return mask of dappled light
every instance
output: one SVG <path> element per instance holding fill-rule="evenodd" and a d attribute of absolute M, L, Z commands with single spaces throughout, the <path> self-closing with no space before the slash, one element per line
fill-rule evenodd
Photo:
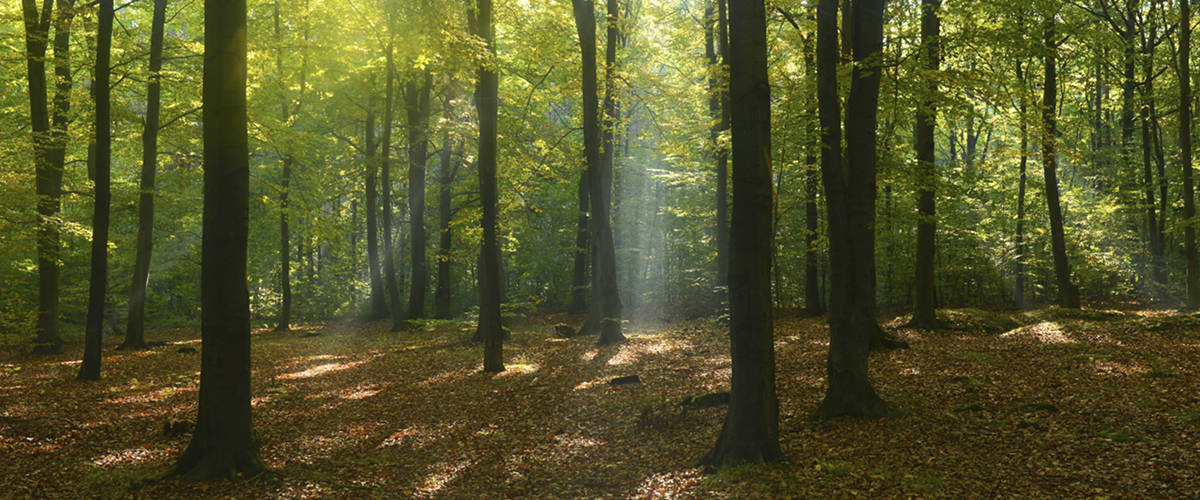
<path fill-rule="evenodd" d="M 1032 341 L 1048 344 L 1054 344 L 1071 343 L 1076 342 L 1071 337 L 1062 330 L 1058 323 L 1043 321 L 1043 322 L 1028 326 L 1021 327 L 1001 334 L 1000 337 L 1017 340 Z"/>

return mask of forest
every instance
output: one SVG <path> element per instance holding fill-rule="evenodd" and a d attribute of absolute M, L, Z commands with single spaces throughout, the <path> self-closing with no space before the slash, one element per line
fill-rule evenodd
<path fill-rule="evenodd" d="M 1193 162 L 1192 9 L 1187 0 L 23 0 L 0 3 L 0 488 L 12 498 L 766 498 L 883 497 L 1183 498 L 1200 489 L 1200 269 Z"/>

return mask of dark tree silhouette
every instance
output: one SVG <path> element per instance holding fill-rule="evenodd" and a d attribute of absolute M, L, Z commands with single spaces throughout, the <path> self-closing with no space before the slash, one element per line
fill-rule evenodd
<path fill-rule="evenodd" d="M 1078 290 L 1071 281 L 1071 272 L 1066 251 L 1062 212 L 1060 207 L 1059 190 L 1057 178 L 1056 128 L 1057 116 L 1057 79 L 1056 60 L 1058 43 L 1055 26 L 1055 14 L 1049 13 L 1043 21 L 1044 49 L 1044 73 L 1042 115 L 1042 159 L 1051 232 L 1053 260 L 1058 287 L 1058 302 L 1061 307 L 1078 309 L 1080 305 Z"/>
<path fill-rule="evenodd" d="M 411 277 L 408 309 L 407 313 L 412 318 L 425 318 L 425 297 L 428 286 L 428 264 L 426 256 L 426 232 L 424 219 L 426 172 L 425 166 L 428 152 L 428 136 L 431 101 L 432 73 L 426 70 L 418 74 L 411 75 L 405 90 L 409 152 L 409 168 L 408 172 L 409 198 Z"/>
<path fill-rule="evenodd" d="M 1184 227 L 1186 274 L 1186 287 L 1187 307 L 1192 310 L 1200 308 L 1200 257 L 1197 253 L 1195 231 L 1195 199 L 1193 180 L 1191 122 L 1191 110 L 1192 100 L 1190 80 L 1190 40 L 1191 36 L 1190 21 L 1191 17 L 1189 0 L 1181 0 L 1180 6 L 1179 43 L 1179 91 L 1180 95 L 1179 118 L 1179 138 L 1184 204 Z"/>
<path fill-rule="evenodd" d="M 482 221 L 483 239 L 481 247 L 481 262 L 479 275 L 480 307 L 478 330 L 484 341 L 484 372 L 504 372 L 502 353 L 504 332 L 501 320 L 502 282 L 500 278 L 500 257 L 496 231 L 497 219 L 497 160 L 498 74 L 491 64 L 485 63 L 480 65 L 478 72 L 476 99 L 479 121 L 478 172 L 480 184 L 480 198 L 482 206 Z M 477 33 L 484 41 L 491 56 L 495 57 L 495 38 L 492 0 L 477 0 Z"/>
<path fill-rule="evenodd" d="M 917 156 L 916 173 L 919 220 L 916 248 L 916 266 L 915 295 L 912 327 L 927 329 L 938 327 L 935 311 L 934 268 L 936 224 L 935 188 L 937 183 L 935 161 L 935 130 L 937 118 L 936 100 L 937 96 L 937 78 L 933 75 L 938 71 L 940 59 L 939 27 L 940 23 L 938 16 L 939 0 L 921 0 L 921 64 L 930 75 L 923 81 L 925 95 L 917 110 L 915 143 Z"/>
<path fill-rule="evenodd" d="M 201 269 L 201 325 L 202 345 L 198 419 L 192 439 L 172 471 L 189 481 L 253 476 L 266 469 L 259 455 L 259 441 L 252 425 L 250 398 L 250 332 L 247 269 L 249 198 L 249 159 L 246 106 L 246 0 L 205 0 L 203 100 L 204 196 Z"/>
<path fill-rule="evenodd" d="M 783 457 L 778 441 L 778 402 L 775 390 L 775 371 L 771 271 L 773 240 L 773 188 L 770 159 L 770 87 L 768 83 L 765 4 L 760 1 L 734 1 L 730 10 L 730 79 L 733 176 L 733 205 L 730 256 L 730 327 L 732 374 L 729 410 L 715 446 L 700 462 L 705 465 L 720 467 L 749 463 L 780 461 Z"/>
<path fill-rule="evenodd" d="M 381 183 L 384 250 L 383 271 L 387 295 L 392 315 L 392 331 L 399 331 L 407 318 L 404 309 L 400 306 L 401 301 L 395 271 L 395 254 L 393 246 L 392 204 L 391 193 L 391 142 L 396 73 L 393 42 L 389 40 L 386 56 L 386 68 L 385 103 L 381 163 Z"/>

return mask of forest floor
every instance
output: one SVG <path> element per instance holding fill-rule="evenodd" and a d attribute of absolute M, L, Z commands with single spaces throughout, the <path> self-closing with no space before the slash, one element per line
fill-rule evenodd
<path fill-rule="evenodd" d="M 781 447 L 790 461 L 781 465 L 740 467 L 708 476 L 694 464 L 715 442 L 726 408 L 697 409 L 681 405 L 684 398 L 727 389 L 730 367 L 726 330 L 712 319 L 627 327 L 628 344 L 596 348 L 595 337 L 555 339 L 552 330 L 562 315 L 518 321 L 504 353 L 508 371 L 496 376 L 480 373 L 481 347 L 467 341 L 471 328 L 466 323 L 438 322 L 412 332 L 388 333 L 385 322 L 301 327 L 289 333 L 254 331 L 253 414 L 270 473 L 245 481 L 192 484 L 161 478 L 190 438 L 164 436 L 165 421 L 195 419 L 199 356 L 178 349 L 199 346 L 196 330 L 156 331 L 149 336 L 168 345 L 141 352 L 107 351 L 102 382 L 76 382 L 78 351 L 51 357 L 22 356 L 0 359 L 0 497 L 81 497 L 345 497 L 701 497 L 1187 497 L 1200 491 L 1200 318 L 1169 311 L 1044 309 L 1019 314 L 955 309 L 940 312 L 951 328 L 928 333 L 905 329 L 899 317 L 887 325 L 913 348 L 872 356 L 871 375 L 879 394 L 908 412 L 898 419 L 809 421 L 823 394 L 827 333 L 823 319 L 783 318 L 776 325 Z M 637 374 L 641 383 L 613 386 L 610 379 Z"/>

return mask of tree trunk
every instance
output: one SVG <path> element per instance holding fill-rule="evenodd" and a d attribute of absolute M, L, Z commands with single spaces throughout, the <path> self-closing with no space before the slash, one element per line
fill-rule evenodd
<path fill-rule="evenodd" d="M 99 380 L 100 376 L 104 314 L 107 282 L 107 250 L 109 226 L 109 211 L 111 200 L 110 177 L 111 162 L 110 75 L 111 44 L 114 6 L 112 0 L 99 0 L 97 48 L 95 63 L 95 77 L 92 90 L 95 106 L 96 153 L 95 158 L 94 201 L 89 290 L 85 332 L 85 347 L 81 366 L 78 376 L 79 380 Z"/>
<path fill-rule="evenodd" d="M 59 229 L 56 220 L 60 207 L 62 179 L 62 163 L 55 164 L 54 158 L 58 137 L 65 141 L 65 129 L 51 131 L 47 95 L 47 84 L 45 70 L 45 57 L 54 0 L 43 0 L 40 11 L 34 0 L 22 0 L 22 5 L 25 30 L 27 77 L 35 168 L 35 187 L 38 200 L 37 258 L 39 295 L 34 344 L 35 352 L 46 354 L 61 352 L 62 340 L 58 332 L 59 298 Z M 68 54 L 65 49 L 60 56 L 56 49 L 55 61 L 68 62 Z M 60 12 L 67 3 L 60 0 Z M 63 21 L 67 19 L 61 13 L 59 19 Z M 62 32 L 67 37 L 68 29 Z M 64 23 L 60 23 L 56 33 Z"/>
<path fill-rule="evenodd" d="M 497 146 L 498 90 L 499 79 L 496 70 L 488 64 L 483 64 L 479 67 L 476 95 L 476 102 L 479 115 L 479 131 L 478 170 L 482 211 L 482 225 L 481 266 L 479 279 L 480 299 L 479 329 L 484 339 L 484 356 L 483 371 L 488 372 L 504 372 L 502 353 L 504 332 L 501 320 L 502 282 L 500 278 L 500 258 L 497 237 Z M 496 52 L 492 0 L 478 0 L 477 34 L 483 39 L 490 54 L 494 56 Z"/>
<path fill-rule="evenodd" d="M 617 0 L 607 0 L 607 17 L 606 83 L 603 109 L 604 122 L 600 132 L 603 148 L 589 169 L 590 176 L 588 184 L 590 189 L 592 242 L 592 291 L 588 317 L 579 333 L 583 335 L 599 332 L 599 344 L 606 345 L 624 342 L 625 338 L 621 330 L 621 305 L 617 284 L 615 251 L 610 217 L 614 151 L 613 140 L 616 116 L 615 88 L 617 84 L 615 75 L 617 40 L 619 34 Z"/>
<path fill-rule="evenodd" d="M 384 240 L 384 252 L 383 269 L 386 291 L 392 315 L 392 331 L 398 331 L 404 326 L 405 312 L 400 305 L 400 297 L 395 272 L 395 256 L 392 231 L 391 170 L 390 156 L 396 72 L 394 63 L 393 44 L 389 41 L 386 58 L 385 113 L 382 133 L 381 176 L 382 217 Z"/>
<path fill-rule="evenodd" d="M 203 94 L 204 200 L 201 275 L 201 325 L 202 345 L 198 419 L 192 439 L 173 471 L 187 480 L 205 480 L 254 476 L 266 469 L 259 455 L 259 442 L 251 421 L 250 386 L 251 371 L 249 305 L 247 269 L 249 200 L 249 158 L 246 105 L 246 0 L 206 0 Z"/>
<path fill-rule="evenodd" d="M 162 51 L 164 34 L 166 0 L 154 0 L 152 21 L 146 113 L 142 138 L 142 160 L 138 209 L 138 230 L 136 244 L 136 254 L 129 301 L 125 338 L 119 349 L 142 349 L 145 345 L 144 326 L 146 298 L 153 241 L 153 231 L 155 180 L 157 164 L 157 142 L 160 112 Z"/>
<path fill-rule="evenodd" d="M 449 131 L 444 130 L 442 140 L 442 148 L 440 153 L 439 194 L 439 233 L 440 237 L 437 260 L 437 283 L 435 291 L 435 318 L 448 320 L 451 316 L 451 259 L 450 255 L 452 244 L 451 222 L 452 214 L 452 186 L 456 170 L 455 165 L 452 161 L 452 144 Z M 452 99 L 447 97 L 445 115 L 449 116 Z"/>
<path fill-rule="evenodd" d="M 1159 216 L 1156 209 L 1153 157 L 1153 129 L 1152 120 L 1158 120 L 1151 114 L 1154 108 L 1154 88 L 1153 47 L 1147 47 L 1149 52 L 1143 56 L 1145 78 L 1142 83 L 1141 93 L 1144 101 L 1140 109 L 1141 133 L 1142 139 L 1143 187 L 1148 240 L 1151 256 L 1151 277 L 1153 281 L 1151 294 L 1156 300 L 1160 298 L 1166 283 L 1166 269 L 1164 257 L 1164 243 Z M 1155 37 L 1155 28 L 1150 28 L 1150 39 Z"/>
<path fill-rule="evenodd" d="M 368 263 L 370 278 L 371 307 L 369 315 L 369 319 L 376 320 L 385 318 L 388 314 L 388 307 L 380 266 L 378 238 L 378 220 L 377 179 L 379 167 L 375 157 L 376 148 L 375 139 L 375 116 L 373 110 L 368 106 L 365 131 L 366 192 L 366 216 Z"/>
<path fill-rule="evenodd" d="M 587 269 L 589 249 L 589 228 L 588 224 L 589 194 L 588 179 L 590 174 L 586 164 L 581 172 L 578 187 L 578 199 L 579 211 L 577 219 L 576 241 L 572 277 L 572 299 L 568 312 L 573 315 L 586 312 L 589 287 Z"/>
<path fill-rule="evenodd" d="M 817 119 L 817 102 L 814 84 L 806 110 L 807 140 L 805 147 L 805 219 L 806 223 L 805 242 L 805 314 L 813 316 L 823 315 L 825 311 L 820 288 L 819 256 L 817 246 L 819 231 L 818 191 L 820 187 L 820 167 L 816 153 L 820 143 L 821 135 L 819 123 Z M 806 36 L 804 41 L 805 63 L 805 73 L 815 84 L 816 64 L 814 58 L 814 48 L 811 36 Z"/>
<path fill-rule="evenodd" d="M 732 372 L 729 410 L 714 448 L 701 459 L 702 464 L 715 467 L 735 466 L 746 463 L 777 462 L 784 458 L 778 442 L 778 401 L 775 389 L 774 341 L 771 279 L 773 189 L 770 156 L 771 107 L 767 70 L 766 18 L 764 1 L 736 1 L 731 4 L 730 94 L 738 100 L 732 109 L 733 203 L 729 291 L 731 316 L 730 329 Z"/>
<path fill-rule="evenodd" d="M 1044 22 L 1044 74 L 1042 114 L 1043 118 L 1042 149 L 1042 158 L 1051 231 L 1054 266 L 1058 285 L 1058 302 L 1061 307 L 1078 309 L 1080 305 L 1077 289 L 1071 281 L 1069 262 L 1066 253 L 1062 211 L 1061 212 L 1056 167 L 1056 135 L 1057 85 L 1056 61 L 1057 43 L 1054 16 L 1049 14 Z"/>
<path fill-rule="evenodd" d="M 825 187 L 830 247 L 830 279 L 829 296 L 830 350 L 827 364 L 828 386 L 825 398 L 815 414 L 819 419 L 840 416 L 882 416 L 895 414 L 895 410 L 877 395 L 868 379 L 867 364 L 873 338 L 882 332 L 875 321 L 872 278 L 874 211 L 875 140 L 879 71 L 861 64 L 864 60 L 877 56 L 881 49 L 883 0 L 867 0 L 854 3 L 853 11 L 844 13 L 851 32 L 852 52 L 855 62 L 847 108 L 847 157 L 844 165 L 841 155 L 841 122 L 838 95 L 837 0 L 820 0 L 817 9 L 817 58 L 819 111 L 822 128 L 822 179 Z"/>
<path fill-rule="evenodd" d="M 918 107 L 916 115 L 916 139 L 917 168 L 916 177 L 918 194 L 917 201 L 919 215 L 917 233 L 915 296 L 912 326 L 921 329 L 931 329 L 938 326 L 935 310 L 934 286 L 935 282 L 934 269 L 936 222 L 935 192 L 937 181 L 935 158 L 935 130 L 937 118 L 936 104 L 937 92 L 936 74 L 939 69 L 940 57 L 938 0 L 921 0 L 921 63 L 929 73 L 924 83 L 926 98 Z"/>
<path fill-rule="evenodd" d="M 730 235 L 728 207 L 728 158 L 729 150 L 718 142 L 716 146 L 716 162 L 715 167 L 717 176 L 716 209 L 717 224 L 716 233 L 718 255 L 717 260 L 717 285 L 728 285 L 730 242 Z M 727 14 L 727 0 L 716 0 L 718 7 L 717 31 L 715 35 L 720 66 L 719 75 L 727 76 L 726 65 L 730 64 L 730 56 Z M 730 98 L 726 80 L 722 79 L 716 83 L 716 97 L 718 101 L 719 117 L 716 134 L 719 138 L 721 132 L 729 130 L 731 125 Z M 709 60 L 711 65 L 716 63 L 715 56 Z"/>
<path fill-rule="evenodd" d="M 412 279 L 409 298 L 408 311 L 409 316 L 415 319 L 424 317 L 425 297 L 428 286 L 426 250 L 426 234 L 424 220 L 425 196 L 425 165 L 428 152 L 428 135 L 432 79 L 431 73 L 426 69 L 420 77 L 414 76 L 407 82 L 405 95 L 407 107 L 409 155 L 409 206 Z"/>
<path fill-rule="evenodd" d="M 1186 304 L 1188 309 L 1193 310 L 1200 308 L 1200 257 L 1197 253 L 1195 238 L 1195 200 L 1192 163 L 1191 110 L 1192 101 L 1190 79 L 1190 9 L 1189 0 L 1181 0 L 1179 31 L 1179 80 L 1180 84 L 1179 131 L 1180 158 L 1182 175 L 1182 195 L 1184 199 L 1184 211 L 1183 215 L 1186 270 Z"/>
<path fill-rule="evenodd" d="M 1025 308 L 1025 257 L 1026 249 L 1024 239 L 1025 205 L 1028 153 L 1027 86 L 1020 59 L 1016 65 L 1016 75 L 1021 87 L 1019 93 L 1020 97 L 1019 112 L 1020 144 L 1019 177 L 1017 204 L 1017 215 L 1015 241 L 1015 278 L 1014 301 L 1018 310 Z"/>
<path fill-rule="evenodd" d="M 290 325 L 292 302 L 292 296 L 290 274 L 290 242 L 288 212 L 288 199 L 290 192 L 291 167 L 294 159 L 286 151 L 282 160 L 282 171 L 280 201 L 280 281 L 281 305 L 275 331 L 290 331 Z M 287 87 L 283 83 L 283 43 L 280 27 L 279 1 L 274 2 L 274 31 L 276 46 L 276 68 L 281 96 L 285 93 Z M 288 107 L 288 101 L 285 97 L 281 102 L 281 121 L 286 125 L 290 119 L 290 113 Z"/>

